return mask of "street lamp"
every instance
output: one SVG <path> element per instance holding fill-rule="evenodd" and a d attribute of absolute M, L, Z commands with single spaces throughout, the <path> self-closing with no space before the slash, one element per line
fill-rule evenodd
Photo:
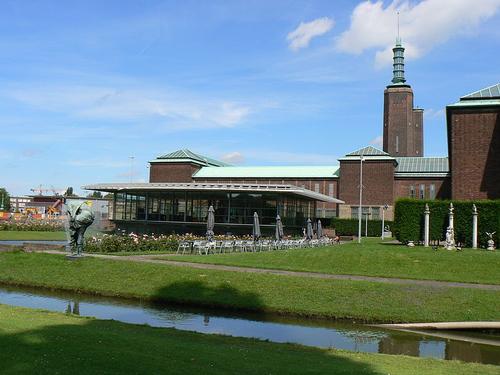
<path fill-rule="evenodd" d="M 363 160 L 363 156 L 361 153 L 360 158 L 360 174 L 359 195 L 359 201 L 358 222 L 358 243 L 361 243 L 362 227 L 362 186 L 363 188 L 362 181 L 362 172 Z"/>
<path fill-rule="evenodd" d="M 135 157 L 133 156 L 129 156 L 130 160 L 131 158 L 130 174 L 130 182 L 131 184 L 133 180 L 134 166 L 134 161 Z"/>
<path fill-rule="evenodd" d="M 382 208 L 382 226 L 381 237 L 382 241 L 384 239 L 385 229 L 384 221 L 385 219 L 385 212 L 388 208 L 388 206 L 386 203 Z"/>

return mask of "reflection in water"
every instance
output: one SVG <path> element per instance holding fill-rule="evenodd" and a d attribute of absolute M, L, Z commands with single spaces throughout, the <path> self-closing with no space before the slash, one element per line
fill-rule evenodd
<path fill-rule="evenodd" d="M 280 343 L 287 342 L 325 348 L 335 348 L 355 351 L 406 355 L 447 359 L 457 359 L 462 361 L 500 364 L 500 341 L 498 336 L 464 332 L 460 335 L 472 340 L 486 338 L 497 345 L 487 345 L 429 336 L 425 334 L 387 330 L 381 328 L 343 322 L 334 322 L 325 320 L 297 319 L 289 319 L 281 317 L 246 314 L 230 314 L 226 312 L 207 309 L 199 309 L 147 304 L 137 301 L 78 295 L 67 293 L 58 293 L 22 288 L 0 287 L 0 303 L 11 305 L 45 309 L 83 316 L 90 316 L 102 319 L 112 319 L 128 323 L 145 324 L 158 327 L 174 327 L 178 329 L 206 333 L 217 333 L 235 336 L 258 338 Z"/>

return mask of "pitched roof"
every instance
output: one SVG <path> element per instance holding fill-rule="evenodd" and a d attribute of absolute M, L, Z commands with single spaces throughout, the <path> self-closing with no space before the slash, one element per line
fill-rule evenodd
<path fill-rule="evenodd" d="M 379 149 L 372 146 L 367 146 L 347 154 L 345 155 L 348 156 L 362 156 L 360 155 L 367 156 L 390 156 L 389 154 Z"/>
<path fill-rule="evenodd" d="M 398 164 L 395 171 L 396 176 L 403 177 L 418 174 L 418 175 L 439 176 L 447 175 L 449 172 L 449 162 L 447 157 L 395 157 Z"/>
<path fill-rule="evenodd" d="M 149 163 L 168 162 L 193 162 L 193 163 L 205 166 L 209 165 L 218 167 L 225 166 L 229 166 L 229 164 L 207 157 L 203 155 L 197 154 L 187 149 L 183 149 L 159 156 L 154 160 Z"/>
<path fill-rule="evenodd" d="M 461 100 L 479 99 L 484 98 L 490 99 L 491 98 L 500 98 L 500 83 L 497 83 L 497 84 L 490 86 L 472 93 L 466 95 L 461 97 Z"/>
<path fill-rule="evenodd" d="M 221 178 L 219 179 L 234 178 L 248 179 L 257 178 L 328 178 L 337 177 L 339 168 L 338 166 L 257 166 L 231 166 L 227 167 L 216 168 L 210 167 L 203 167 L 192 176 L 195 178 Z"/>

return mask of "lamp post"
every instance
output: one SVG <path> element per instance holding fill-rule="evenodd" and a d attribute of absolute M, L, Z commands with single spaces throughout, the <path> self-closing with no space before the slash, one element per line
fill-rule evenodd
<path fill-rule="evenodd" d="M 361 153 L 360 158 L 360 175 L 359 196 L 359 201 L 358 222 L 358 243 L 361 243 L 362 229 L 362 186 L 363 188 L 362 181 L 362 172 L 363 160 L 363 156 Z"/>
<path fill-rule="evenodd" d="M 131 160 L 130 173 L 130 182 L 131 184 L 133 180 L 134 166 L 134 161 L 135 157 L 133 156 L 129 156 L 130 160 Z"/>
<path fill-rule="evenodd" d="M 382 208 L 382 220 L 381 235 L 381 239 L 384 240 L 385 234 L 385 212 L 388 208 L 388 206 L 386 203 Z"/>

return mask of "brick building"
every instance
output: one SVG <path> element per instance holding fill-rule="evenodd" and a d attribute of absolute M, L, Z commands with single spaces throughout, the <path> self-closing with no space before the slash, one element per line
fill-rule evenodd
<path fill-rule="evenodd" d="M 500 83 L 492 86 L 462 97 L 458 102 L 447 106 L 448 142 L 448 150 L 450 159 L 451 175 L 451 198 L 456 199 L 500 199 Z"/>
<path fill-rule="evenodd" d="M 160 156 L 150 162 L 150 183 L 140 187 L 107 186 L 95 185 L 89 189 L 115 192 L 115 198 L 127 190 L 167 189 L 180 189 L 179 184 L 187 184 L 182 189 L 215 190 L 219 193 L 226 188 L 229 201 L 221 203 L 222 216 L 231 222 L 231 208 L 233 196 L 237 196 L 242 188 L 246 189 L 249 200 L 266 190 L 278 194 L 273 207 L 288 213 L 285 202 L 293 198 L 282 195 L 288 192 L 293 194 L 301 212 L 290 213 L 291 220 L 299 227 L 300 217 L 313 216 L 320 218 L 338 217 L 345 218 L 358 218 L 360 213 L 360 184 L 362 188 L 361 213 L 371 219 L 380 219 L 383 209 L 387 219 L 392 219 L 395 199 L 406 197 L 420 199 L 500 199 L 500 83 L 463 97 L 458 102 L 447 107 L 448 149 L 449 157 L 425 157 L 423 141 L 423 109 L 413 108 L 413 90 L 404 77 L 404 49 L 398 39 L 394 50 L 392 82 L 384 90 L 383 137 L 383 150 L 368 146 L 352 152 L 339 159 L 339 166 L 254 166 L 250 167 L 234 166 L 197 154 L 189 150 L 180 150 Z M 135 214 L 131 212 L 130 217 L 143 217 L 150 209 L 142 198 L 137 198 L 137 203 L 129 203 L 138 210 Z M 194 213 L 195 200 L 191 200 L 191 211 L 183 214 L 185 219 Z M 210 200 L 206 200 L 202 210 L 206 210 Z M 185 202 L 185 210 L 189 210 L 189 204 Z M 272 214 L 267 218 L 272 222 Z"/>

